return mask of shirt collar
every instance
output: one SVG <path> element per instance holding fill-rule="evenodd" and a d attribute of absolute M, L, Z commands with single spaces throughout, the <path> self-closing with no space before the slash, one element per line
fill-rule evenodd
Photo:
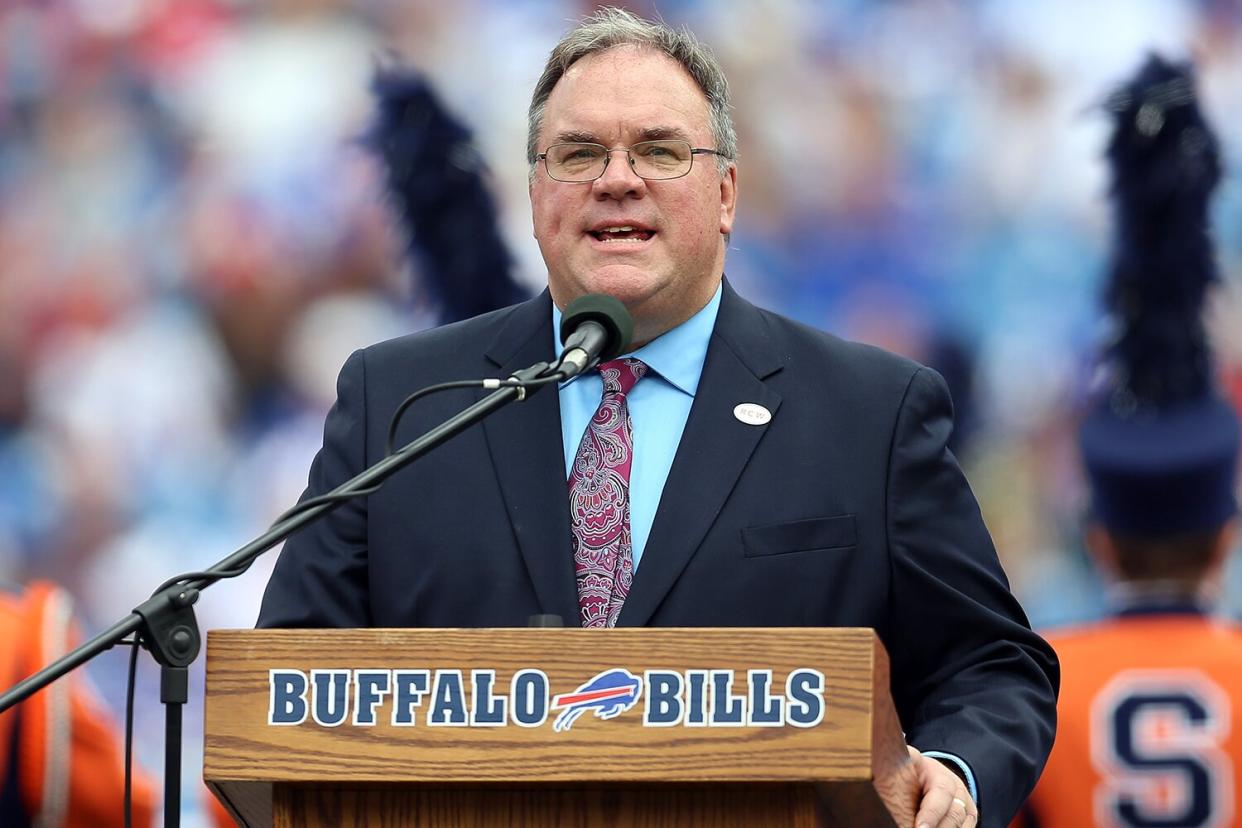
<path fill-rule="evenodd" d="M 1133 617 L 1159 615 L 1194 615 L 1205 616 L 1211 613 L 1212 602 L 1207 595 L 1188 593 L 1183 584 L 1157 582 L 1150 584 L 1121 583 L 1112 585 L 1107 592 L 1106 601 L 1111 612 L 1118 617 Z"/>
<path fill-rule="evenodd" d="M 707 304 L 688 320 L 638 349 L 623 355 L 643 361 L 652 371 L 689 396 L 696 395 L 711 336 L 719 310 L 722 294 L 722 283 Z M 562 315 L 556 304 L 552 302 L 554 347 L 558 357 L 563 348 L 558 338 Z"/>

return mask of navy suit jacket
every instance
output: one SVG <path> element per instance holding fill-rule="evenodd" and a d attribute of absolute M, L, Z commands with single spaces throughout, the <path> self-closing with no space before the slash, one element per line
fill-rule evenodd
<path fill-rule="evenodd" d="M 946 445 L 952 426 L 951 400 L 939 375 L 910 361 L 797 324 L 742 300 L 727 283 L 698 389 L 643 556 L 618 622 L 622 626 L 862 626 L 876 628 L 891 656 L 893 695 L 909 744 L 960 755 L 976 773 L 984 825 L 1004 826 L 1037 778 L 1052 743 L 1058 670 L 1053 651 L 1032 631 L 1011 593 L 970 489 Z M 571 625 L 578 617 L 558 397 L 550 388 L 501 410 L 392 477 L 377 494 L 342 507 L 286 543 L 267 589 L 258 624 L 269 627 L 523 627 L 532 613 L 555 613 Z M 528 302 L 470 320 L 375 345 L 351 355 L 340 375 L 337 401 L 326 421 L 324 444 L 311 469 L 308 495 L 325 492 L 382 458 L 389 421 L 400 401 L 417 388 L 449 380 L 503 375 L 553 357 L 550 299 L 546 292 Z M 414 404 L 401 423 L 401 445 L 483 396 L 481 390 L 439 393 Z M 774 415 L 766 425 L 743 424 L 732 413 L 743 402 L 761 404 Z"/>

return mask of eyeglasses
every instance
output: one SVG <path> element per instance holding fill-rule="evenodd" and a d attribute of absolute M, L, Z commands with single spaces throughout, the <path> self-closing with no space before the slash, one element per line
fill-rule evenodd
<path fill-rule="evenodd" d="M 543 160 L 548 176 L 557 181 L 571 183 L 584 183 L 593 181 L 603 175 L 611 159 L 613 151 L 625 151 L 629 165 L 635 174 L 646 180 L 665 180 L 683 177 L 691 171 L 694 155 L 710 154 L 728 158 L 725 154 L 714 149 L 694 148 L 688 142 L 680 140 L 658 140 L 637 143 L 630 147 L 609 148 L 595 143 L 561 143 L 552 145 L 543 153 L 536 156 L 536 160 Z"/>

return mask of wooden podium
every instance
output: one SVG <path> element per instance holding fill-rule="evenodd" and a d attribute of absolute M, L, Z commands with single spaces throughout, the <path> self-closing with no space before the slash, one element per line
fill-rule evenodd
<path fill-rule="evenodd" d="M 766 826 L 912 826 L 918 792 L 889 693 L 888 655 L 870 629 L 539 629 L 218 630 L 208 633 L 204 777 L 213 791 L 245 826 Z"/>

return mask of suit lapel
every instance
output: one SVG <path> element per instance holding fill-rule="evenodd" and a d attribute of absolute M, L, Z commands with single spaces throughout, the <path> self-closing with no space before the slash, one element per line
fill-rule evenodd
<path fill-rule="evenodd" d="M 739 298 L 726 281 L 718 317 L 707 354 L 698 390 L 657 510 L 657 514 L 638 569 L 617 624 L 638 627 L 649 622 L 653 614 L 677 580 L 720 511 L 768 426 L 741 423 L 733 414 L 739 403 L 758 403 L 775 415 L 782 398 L 762 381 L 782 367 L 784 361 L 768 338 L 766 324 L 758 309 Z"/>
<path fill-rule="evenodd" d="M 484 421 L 487 442 L 509 517 L 542 611 L 559 615 L 567 626 L 577 626 L 579 616 L 577 591 L 571 550 L 566 477 L 561 459 L 563 454 L 559 401 L 555 384 L 499 411 Z M 553 359 L 550 298 L 546 290 L 541 296 L 516 308 L 506 320 L 486 354 L 504 376 L 535 363 Z"/>

